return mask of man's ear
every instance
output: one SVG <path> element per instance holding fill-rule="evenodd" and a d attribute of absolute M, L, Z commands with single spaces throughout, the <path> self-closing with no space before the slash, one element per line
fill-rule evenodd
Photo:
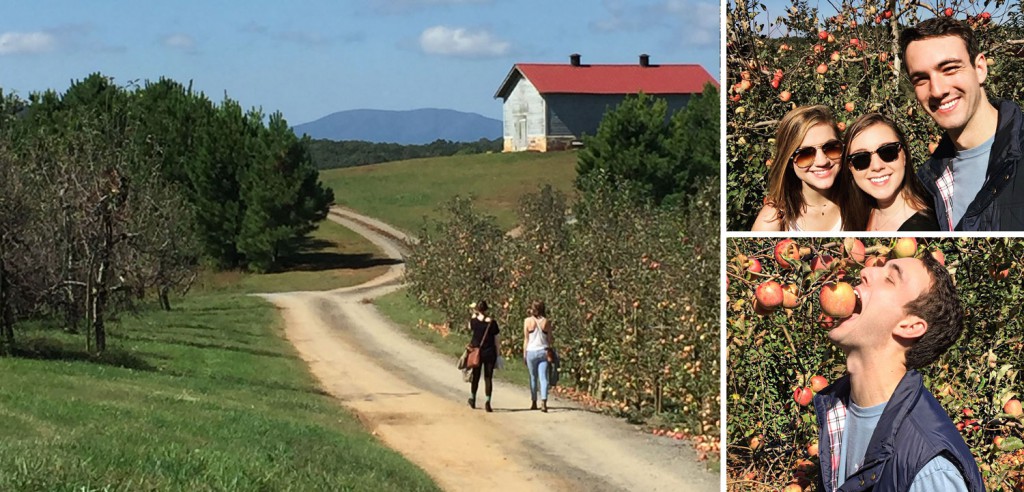
<path fill-rule="evenodd" d="M 893 334 L 901 338 L 909 340 L 915 340 L 920 338 L 928 331 L 928 323 L 923 319 L 914 315 L 908 315 L 899 322 L 893 332 Z"/>
<path fill-rule="evenodd" d="M 978 78 L 979 84 L 983 84 L 987 78 L 988 66 L 987 59 L 983 53 L 979 53 L 976 57 L 974 63 L 974 68 L 976 72 Z"/>

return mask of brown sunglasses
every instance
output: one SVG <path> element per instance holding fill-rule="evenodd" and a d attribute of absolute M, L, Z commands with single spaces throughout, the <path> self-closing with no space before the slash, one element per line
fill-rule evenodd
<path fill-rule="evenodd" d="M 819 148 L 829 160 L 836 160 L 841 158 L 843 151 L 843 143 L 837 139 L 833 139 L 817 147 L 813 146 L 803 147 L 796 150 L 791 157 L 790 162 L 799 168 L 804 169 L 811 167 L 815 160 Z"/>

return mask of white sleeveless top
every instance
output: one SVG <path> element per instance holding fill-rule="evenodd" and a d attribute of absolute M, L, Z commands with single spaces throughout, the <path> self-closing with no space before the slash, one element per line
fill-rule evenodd
<path fill-rule="evenodd" d="M 528 333 L 527 351 L 542 350 L 549 348 L 547 336 L 541 328 L 541 322 L 545 318 L 530 317 L 534 322 L 534 329 Z"/>

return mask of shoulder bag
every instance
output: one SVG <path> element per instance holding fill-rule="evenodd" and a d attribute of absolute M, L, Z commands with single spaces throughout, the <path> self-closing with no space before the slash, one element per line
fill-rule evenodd
<path fill-rule="evenodd" d="M 481 366 L 481 353 L 480 355 L 481 346 L 475 347 L 468 347 L 468 352 L 466 362 L 466 368 L 476 368 Z M 480 344 L 481 345 L 483 344 L 489 331 L 491 324 L 489 323 L 481 339 Z"/>

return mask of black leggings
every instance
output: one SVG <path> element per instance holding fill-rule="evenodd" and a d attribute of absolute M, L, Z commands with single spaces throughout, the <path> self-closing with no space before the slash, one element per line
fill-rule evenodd
<path fill-rule="evenodd" d="M 481 367 L 483 368 L 483 372 L 485 384 L 485 395 L 489 397 L 492 395 L 492 388 L 493 390 L 492 379 L 496 361 L 482 361 L 481 366 L 472 369 L 471 392 L 474 397 L 474 399 L 479 387 L 479 382 L 481 374 Z"/>

